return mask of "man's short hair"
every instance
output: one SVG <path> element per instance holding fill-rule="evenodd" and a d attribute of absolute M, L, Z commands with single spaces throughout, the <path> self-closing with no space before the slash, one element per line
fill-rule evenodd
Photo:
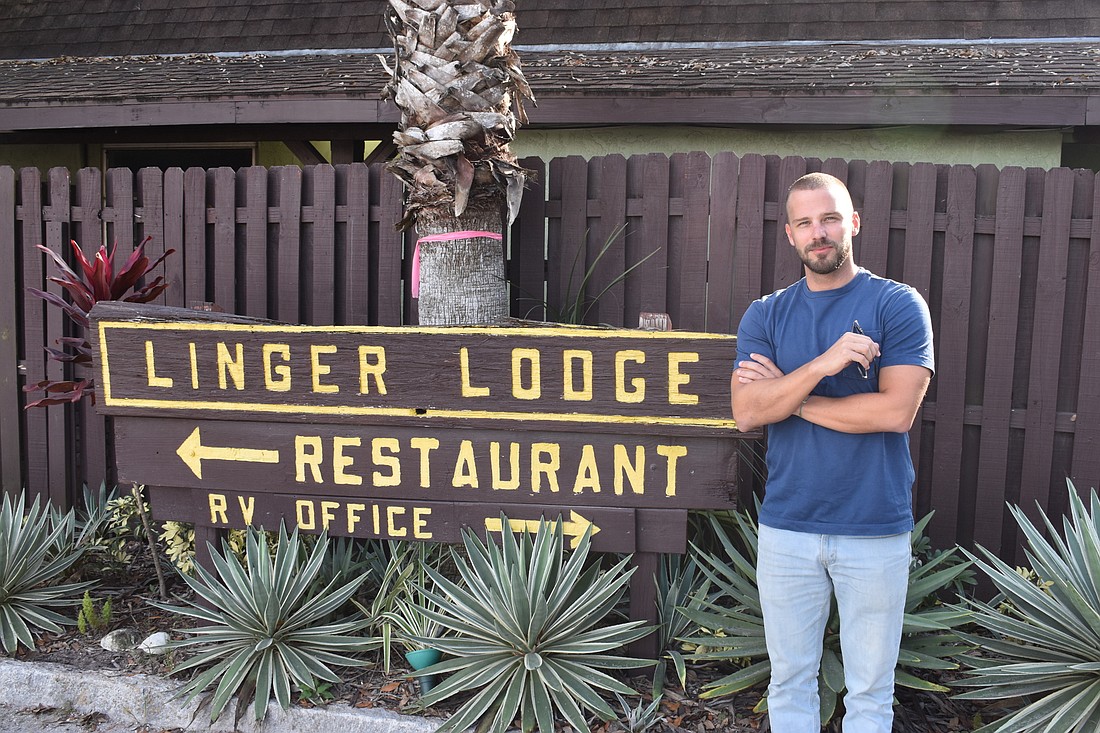
<path fill-rule="evenodd" d="M 843 192 L 844 197 L 848 199 L 850 205 L 854 209 L 850 193 L 843 181 L 829 174 L 818 172 L 806 174 L 795 180 L 788 189 L 787 198 L 788 203 L 792 193 L 796 191 L 804 191 L 834 188 L 839 192 Z"/>

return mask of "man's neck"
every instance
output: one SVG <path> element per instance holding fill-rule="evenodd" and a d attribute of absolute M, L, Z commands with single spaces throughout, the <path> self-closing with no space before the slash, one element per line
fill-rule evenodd
<path fill-rule="evenodd" d="M 804 267 L 805 276 L 808 289 L 812 291 L 824 291 L 836 289 L 843 287 L 852 281 L 858 273 L 858 267 L 849 259 L 840 269 L 824 274 L 816 273 Z"/>

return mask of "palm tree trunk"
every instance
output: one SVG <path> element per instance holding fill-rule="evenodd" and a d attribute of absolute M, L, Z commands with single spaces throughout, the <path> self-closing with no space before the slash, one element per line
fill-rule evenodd
<path fill-rule="evenodd" d="M 419 322 L 423 325 L 444 325 L 494 323 L 509 315 L 504 260 L 499 237 L 501 229 L 501 212 L 495 207 L 467 208 L 462 217 L 454 217 L 452 211 L 423 208 L 417 218 L 417 230 L 421 237 L 440 241 L 420 241 L 419 246 L 420 279 Z M 493 233 L 498 237 L 469 235 Z M 468 235 L 461 238 L 451 238 L 464 233 Z"/>
<path fill-rule="evenodd" d="M 505 210 L 509 225 L 517 213 L 527 171 L 519 167 L 508 146 L 518 121 L 525 121 L 521 98 L 532 96 L 510 44 L 516 28 L 512 0 L 389 0 L 386 21 L 394 40 L 396 61 L 386 93 L 402 111 L 400 130 L 393 135 L 400 152 L 388 168 L 407 185 L 406 213 L 398 228 L 414 227 L 420 236 L 441 240 L 420 243 L 421 294 L 419 311 L 421 323 L 436 325 L 494 322 L 508 315 L 507 286 L 500 240 Z M 497 237 L 473 236 L 468 232 L 491 232 Z"/>

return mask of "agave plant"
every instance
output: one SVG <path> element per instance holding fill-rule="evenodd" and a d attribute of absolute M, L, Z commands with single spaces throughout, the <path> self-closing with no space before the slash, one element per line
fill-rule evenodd
<path fill-rule="evenodd" d="M 465 529 L 463 537 L 466 557 L 452 551 L 461 586 L 430 567 L 427 572 L 436 587 L 423 592 L 440 610 L 423 605 L 418 609 L 452 634 L 433 641 L 435 648 L 452 657 L 421 671 L 425 675 L 452 675 L 420 700 L 425 708 L 463 692 L 478 690 L 438 731 L 462 731 L 481 718 L 485 730 L 503 733 L 519 714 L 522 730 L 553 732 L 555 711 L 577 731 L 589 729 L 582 707 L 609 721 L 618 716 L 596 690 L 634 695 L 638 694 L 601 670 L 638 668 L 652 663 L 606 653 L 650 633 L 639 620 L 601 626 L 624 592 L 634 570 L 626 570 L 627 557 L 603 572 L 598 564 L 588 564 L 589 532 L 584 533 L 573 553 L 566 558 L 561 524 L 541 521 L 534 540 L 525 532 L 520 538 L 505 528 L 500 548 Z"/>
<path fill-rule="evenodd" d="M 80 559 L 87 545 L 74 541 L 75 521 L 73 511 L 63 515 L 45 509 L 36 496 L 28 511 L 23 493 L 14 501 L 5 493 L 0 508 L 0 638 L 5 652 L 12 653 L 21 645 L 33 649 L 35 644 L 31 626 L 56 633 L 62 632 L 61 626 L 75 622 L 51 609 L 78 605 L 85 590 L 95 584 L 90 582 L 56 584 L 56 580 Z"/>
<path fill-rule="evenodd" d="M 146 304 L 158 297 L 168 286 L 160 276 L 137 288 L 138 282 L 176 250 L 170 249 L 152 264 L 144 253 L 144 247 L 152 238 L 147 236 L 137 246 L 122 266 L 116 271 L 114 261 L 118 243 L 109 251 L 102 245 L 90 263 L 75 240 L 70 242 L 79 269 L 72 269 L 62 257 L 43 245 L 36 246 L 51 257 L 61 276 L 47 278 L 62 287 L 69 295 L 68 300 L 54 293 L 28 287 L 26 291 L 62 309 L 75 324 L 84 330 L 89 326 L 89 314 L 97 301 L 104 300 L 122 300 Z M 91 395 L 94 404 L 94 382 L 90 377 L 76 380 L 53 381 L 45 380 L 23 387 L 26 392 L 45 391 L 48 396 L 27 404 L 26 408 L 79 401 L 84 395 Z M 51 359 L 66 363 L 90 365 L 93 359 L 89 342 L 84 337 L 61 337 L 58 342 L 67 349 L 46 348 Z"/>
<path fill-rule="evenodd" d="M 658 612 L 658 650 L 662 657 L 672 663 L 682 688 L 686 688 L 686 664 L 679 640 L 697 634 L 700 627 L 684 613 L 683 609 L 699 610 L 709 597 L 710 581 L 700 570 L 694 556 L 668 554 L 663 556 L 656 579 Z M 659 696 L 663 690 L 667 666 L 662 663 L 656 667 L 654 679 L 654 695 Z"/>
<path fill-rule="evenodd" d="M 1001 594 L 990 603 L 971 600 L 975 623 L 989 634 L 961 636 L 982 650 L 982 655 L 964 655 L 971 677 L 956 684 L 977 689 L 958 695 L 959 699 L 978 700 L 1020 699 L 1026 703 L 1019 711 L 979 729 L 983 733 L 1012 733 L 1041 730 L 1053 733 L 1082 733 L 1100 730 L 1100 500 L 1093 489 L 1087 506 L 1069 481 L 1069 517 L 1063 517 L 1061 535 L 1043 511 L 1039 510 L 1047 535 L 1030 521 L 1019 507 L 1009 507 L 1027 541 L 1025 552 L 1039 581 L 1028 578 L 983 548 L 979 548 L 985 560 L 975 558 L 977 565 L 992 581 Z"/>
<path fill-rule="evenodd" d="M 373 590 L 373 600 L 369 607 L 354 601 L 369 620 L 372 630 L 381 643 L 384 671 L 389 672 L 394 640 L 398 642 L 409 652 L 434 647 L 434 640 L 444 633 L 444 629 L 433 619 L 420 612 L 421 607 L 437 609 L 436 604 L 424 594 L 424 589 L 431 586 L 427 568 L 441 569 L 444 561 L 448 556 L 445 544 L 405 541 L 389 541 L 389 559 L 373 568 L 382 579 Z"/>
<path fill-rule="evenodd" d="M 195 577 L 181 576 L 198 597 L 187 606 L 153 603 L 158 607 L 197 620 L 203 624 L 184 631 L 191 636 L 169 644 L 173 648 L 197 647 L 198 652 L 174 671 L 178 672 L 203 668 L 179 692 L 190 701 L 216 683 L 211 700 L 211 721 L 216 721 L 234 695 L 239 699 L 237 718 L 254 698 L 256 721 L 264 720 L 271 694 L 284 710 L 289 707 L 292 685 L 316 691 L 320 682 L 339 682 L 332 666 L 362 666 L 365 662 L 349 655 L 371 647 L 358 634 L 368 623 L 362 618 L 331 621 L 356 591 L 361 581 L 356 579 L 337 587 L 335 580 L 317 591 L 313 585 L 325 559 L 328 541 L 323 535 L 308 554 L 302 554 L 297 531 L 288 536 L 284 527 L 278 533 L 273 555 L 270 551 L 266 533 L 249 528 L 246 538 L 245 559 L 243 566 L 229 546 L 210 552 L 217 575 L 195 564 Z"/>
<path fill-rule="evenodd" d="M 698 649 L 688 659 L 735 662 L 740 669 L 707 685 L 700 697 L 707 699 L 737 693 L 769 678 L 770 669 L 765 642 L 763 619 L 756 582 L 758 527 L 748 514 L 732 514 L 738 541 L 734 542 L 719 519 L 711 517 L 711 525 L 730 562 L 717 555 L 698 551 L 702 570 L 716 589 L 711 597 L 700 602 L 701 608 L 682 607 L 683 614 L 709 631 L 683 640 Z M 969 564 L 952 551 L 932 554 L 927 561 L 911 565 L 903 625 L 903 633 L 895 681 L 900 686 L 929 691 L 946 692 L 950 689 L 913 674 L 919 670 L 951 670 L 960 666 L 952 658 L 964 650 L 957 629 L 970 619 L 966 610 L 942 606 L 937 595 L 967 575 Z M 845 686 L 839 635 L 839 618 L 834 608 L 826 627 L 819 681 L 822 723 L 831 720 Z M 923 531 L 932 515 L 928 515 L 918 522 L 912 534 L 914 547 L 924 545 Z M 756 710 L 767 709 L 764 698 Z"/>

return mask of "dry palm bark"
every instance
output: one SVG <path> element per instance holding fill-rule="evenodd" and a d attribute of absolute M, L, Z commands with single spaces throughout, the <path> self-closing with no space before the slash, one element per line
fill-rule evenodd
<path fill-rule="evenodd" d="M 434 238 L 420 243 L 420 323 L 449 324 L 493 322 L 509 314 L 500 237 L 503 228 L 502 213 L 506 211 L 509 224 L 518 211 L 526 174 L 508 148 L 518 122 L 526 122 L 522 107 L 523 97 L 533 98 L 510 44 L 516 29 L 513 2 L 504 0 L 389 0 L 386 19 L 395 44 L 395 62 L 386 94 L 401 110 L 400 130 L 393 135 L 399 152 L 388 168 L 407 185 L 406 215 L 398 227 L 414 226 L 419 236 Z M 474 236 L 485 231 L 498 236 Z"/>

